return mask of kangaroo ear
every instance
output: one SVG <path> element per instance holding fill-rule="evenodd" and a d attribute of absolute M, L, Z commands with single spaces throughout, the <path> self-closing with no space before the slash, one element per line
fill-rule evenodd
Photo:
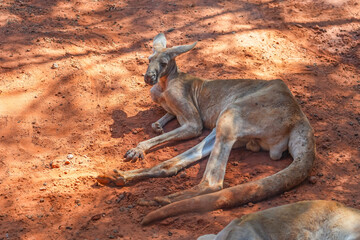
<path fill-rule="evenodd" d="M 166 50 L 166 53 L 168 53 L 172 59 L 173 58 L 174 58 L 179 55 L 189 51 L 194 48 L 197 43 L 197 42 L 192 43 L 194 44 L 188 45 L 184 45 L 173 47 L 171 48 Z"/>
<path fill-rule="evenodd" d="M 166 48 L 166 38 L 164 34 L 162 33 L 160 33 L 156 36 L 155 37 L 153 41 L 153 47 L 154 51 L 157 51 L 163 48 Z"/>

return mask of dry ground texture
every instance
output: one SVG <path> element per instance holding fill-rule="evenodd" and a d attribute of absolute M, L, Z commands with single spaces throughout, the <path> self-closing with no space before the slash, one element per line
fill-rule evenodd
<path fill-rule="evenodd" d="M 187 0 L 183 1 L 129 0 L 0 0 L 0 239 L 193 239 L 204 233 L 216 233 L 235 217 L 282 204 L 308 199 L 333 199 L 360 210 L 360 164 L 359 159 L 360 93 L 360 3 L 356 0 L 321 0 L 317 1 L 277 0 Z M 125 170 L 153 166 L 182 152 L 199 142 L 208 132 L 193 140 L 167 144 L 156 148 L 147 155 L 145 160 L 134 163 L 123 163 L 123 154 L 142 140 L 155 136 L 149 125 L 165 113 L 160 107 L 151 102 L 149 91 L 143 80 L 153 37 L 160 32 L 165 32 L 171 46 L 199 41 L 195 49 L 177 59 L 181 70 L 208 79 L 244 78 L 267 79 L 281 78 L 286 82 L 307 115 L 315 131 L 318 154 L 312 173 L 312 178 L 290 191 L 262 202 L 201 214 L 188 214 L 168 219 L 147 227 L 139 226 L 143 216 L 156 208 L 137 205 L 137 200 L 172 193 L 196 185 L 200 180 L 206 164 L 206 159 L 171 178 L 153 179 L 122 188 L 114 188 L 97 185 L 94 178 L 101 170 L 116 168 Z M 232 150 L 225 179 L 225 187 L 231 186 L 267 176 L 287 166 L 292 161 L 289 156 L 278 162 L 271 161 L 267 152 L 252 153 L 244 149 Z M 173 129 L 179 123 L 172 121 L 164 130 Z M 67 154 L 75 156 L 68 160 Z"/>

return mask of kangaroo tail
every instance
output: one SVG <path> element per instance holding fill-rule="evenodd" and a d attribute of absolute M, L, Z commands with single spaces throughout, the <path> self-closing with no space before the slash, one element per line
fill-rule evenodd
<path fill-rule="evenodd" d="M 161 220 L 169 217 L 191 212 L 204 212 L 222 208 L 227 208 L 248 203 L 262 200 L 273 196 L 288 190 L 303 182 L 309 174 L 315 158 L 315 143 L 313 131 L 308 121 L 304 120 L 295 125 L 290 134 L 288 146 L 289 151 L 293 158 L 293 162 L 286 168 L 271 176 L 251 182 L 224 189 L 220 191 L 195 197 L 172 203 L 150 213 L 143 219 L 142 224 L 145 225 L 155 221 Z"/>

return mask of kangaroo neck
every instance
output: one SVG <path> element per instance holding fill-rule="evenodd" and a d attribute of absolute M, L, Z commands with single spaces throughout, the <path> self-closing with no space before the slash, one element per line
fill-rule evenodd
<path fill-rule="evenodd" d="M 171 80 L 177 78 L 179 74 L 178 68 L 176 64 L 175 60 L 171 60 L 168 65 L 167 68 L 167 69 L 162 77 L 160 77 L 159 84 L 161 87 L 161 88 L 165 90 Z"/>

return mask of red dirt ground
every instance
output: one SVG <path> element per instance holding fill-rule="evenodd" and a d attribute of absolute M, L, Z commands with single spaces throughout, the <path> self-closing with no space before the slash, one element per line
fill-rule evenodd
<path fill-rule="evenodd" d="M 140 1 L 84 0 L 1 0 L 0 5 L 0 233 L 0 239 L 192 239 L 204 234 L 217 232 L 235 217 L 282 204 L 308 199 L 333 199 L 360 210 L 360 164 L 359 159 L 360 93 L 360 3 L 355 0 L 284 1 L 256 0 L 239 1 L 231 0 Z M 142 216 L 157 208 L 136 205 L 138 199 L 164 195 L 188 188 L 198 183 L 206 166 L 206 159 L 171 178 L 153 179 L 122 188 L 114 188 L 97 185 L 94 176 L 106 169 L 133 169 L 152 166 L 184 151 L 200 141 L 208 132 L 193 140 L 167 144 L 156 148 L 147 155 L 145 160 L 134 163 L 123 163 L 122 155 L 142 140 L 155 136 L 149 125 L 165 113 L 160 107 L 151 102 L 149 91 L 143 80 L 153 37 L 160 32 L 165 32 L 171 46 L 199 41 L 196 48 L 177 60 L 181 70 L 208 79 L 244 78 L 263 79 L 281 78 L 287 83 L 308 117 L 315 131 L 318 154 L 312 173 L 317 183 L 307 181 L 290 191 L 262 202 L 202 214 L 194 213 L 171 218 L 147 227 L 141 227 Z M 287 166 L 291 161 L 290 156 L 278 162 L 270 161 L 267 152 L 253 153 L 240 149 L 231 152 L 224 186 L 231 186 L 272 174 Z M 166 127 L 167 131 L 178 125 L 174 120 Z M 74 159 L 66 160 L 69 153 L 74 155 Z"/>

